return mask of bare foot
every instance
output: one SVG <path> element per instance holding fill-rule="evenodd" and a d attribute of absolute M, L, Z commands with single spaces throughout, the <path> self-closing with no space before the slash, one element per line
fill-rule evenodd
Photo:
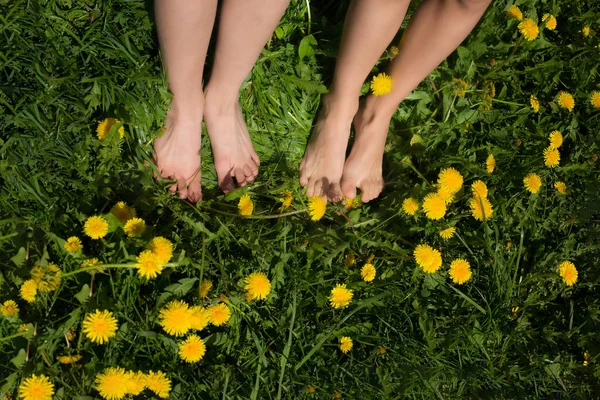
<path fill-rule="evenodd" d="M 385 144 L 391 117 L 383 116 L 377 116 L 370 110 L 375 110 L 368 98 L 361 105 L 354 119 L 355 139 L 351 152 L 345 163 L 341 183 L 342 191 L 347 198 L 355 198 L 358 187 L 361 191 L 361 202 L 368 202 L 379 196 L 384 186 L 384 181 L 382 175 L 382 164 Z"/>
<path fill-rule="evenodd" d="M 357 104 L 344 104 L 338 103 L 324 96 L 322 109 L 320 110 L 303 159 L 300 164 L 300 184 L 307 189 L 307 197 L 318 196 L 334 201 L 342 201 L 342 192 L 340 185 L 352 119 L 357 108 Z"/>
<path fill-rule="evenodd" d="M 203 99 L 187 102 L 182 108 L 174 97 L 172 107 L 167 115 L 165 131 L 161 137 L 155 139 L 154 144 L 155 160 L 158 170 L 163 178 L 171 179 L 177 181 L 168 189 L 172 193 L 178 192 L 180 198 L 196 202 L 202 200 L 200 164 L 201 128 L 202 119 Z"/>
<path fill-rule="evenodd" d="M 219 187 L 224 193 L 235 189 L 234 177 L 239 187 L 255 181 L 260 163 L 259 158 L 254 150 L 242 113 L 241 107 L 237 99 L 229 103 L 223 103 L 220 99 L 216 99 L 206 90 L 206 104 L 204 110 L 204 117 L 211 143 Z"/>

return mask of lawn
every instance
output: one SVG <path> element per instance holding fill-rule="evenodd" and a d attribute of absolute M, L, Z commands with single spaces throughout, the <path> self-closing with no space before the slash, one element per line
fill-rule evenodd
<path fill-rule="evenodd" d="M 519 19 L 507 12 L 514 1 L 495 1 L 469 38 L 402 103 L 392 119 L 384 163 L 385 190 L 375 202 L 328 204 L 325 216 L 312 216 L 296 172 L 321 98 L 331 79 L 347 2 L 293 0 L 239 94 L 252 141 L 263 163 L 256 183 L 223 196 L 218 188 L 206 137 L 202 154 L 204 200 L 196 206 L 166 193 L 167 182 L 154 182 L 151 157 L 152 141 L 160 133 L 170 101 L 158 48 L 151 1 L 0 0 L 0 400 L 14 399 L 35 375 L 51 382 L 55 399 L 125 398 L 218 399 L 435 399 L 600 399 L 600 99 L 600 6 L 590 1 L 516 0 L 521 11 L 540 31 L 529 41 L 518 31 Z M 384 71 L 394 53 L 390 46 L 368 78 Z M 107 117 L 121 121 L 99 135 L 96 128 Z M 468 263 L 472 274 L 459 284 L 455 268 L 463 267 Z M 239 206 L 252 201 L 252 216 L 241 216 Z M 555 30 L 543 17 L 547 12 L 557 19 Z M 431 202 L 443 197 L 443 213 Z"/>

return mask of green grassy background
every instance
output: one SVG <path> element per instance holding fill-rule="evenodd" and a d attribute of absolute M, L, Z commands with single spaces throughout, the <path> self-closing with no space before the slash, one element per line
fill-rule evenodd
<path fill-rule="evenodd" d="M 600 296 L 600 251 L 599 112 L 588 103 L 589 92 L 599 89 L 600 9 L 588 1 L 517 1 L 524 13 L 538 21 L 546 11 L 558 17 L 557 31 L 544 30 L 538 40 L 525 43 L 503 11 L 513 2 L 495 1 L 471 36 L 404 101 L 392 120 L 384 164 L 385 190 L 378 200 L 348 213 L 340 206 L 330 205 L 326 218 L 314 224 L 305 214 L 270 220 L 248 220 L 216 214 L 212 209 L 236 213 L 236 196 L 251 194 L 257 215 L 277 214 L 282 189 L 294 191 L 293 209 L 304 209 L 306 201 L 297 183 L 297 170 L 320 98 L 331 78 L 346 3 L 293 1 L 239 94 L 250 133 L 262 163 L 258 182 L 226 198 L 217 189 L 207 140 L 203 152 L 204 203 L 195 207 L 167 194 L 164 185 L 155 184 L 148 164 L 152 141 L 162 126 L 169 101 L 149 5 L 140 1 L 0 1 L 0 301 L 18 298 L 18 287 L 36 261 L 53 260 L 66 271 L 78 268 L 79 262 L 65 253 L 62 240 L 81 233 L 86 216 L 107 212 L 116 201 L 127 201 L 152 227 L 152 232 L 173 240 L 184 265 L 144 284 L 130 270 L 97 275 L 94 296 L 87 302 L 75 297 L 90 280 L 85 273 L 64 282 L 60 289 L 30 307 L 20 300 L 21 321 L 0 320 L 0 337 L 12 335 L 20 322 L 37 324 L 36 337 L 0 341 L 0 393 L 14 392 L 21 378 L 40 372 L 52 377 L 59 398 L 97 399 L 92 379 L 106 366 L 167 371 L 174 385 L 172 398 L 329 398 L 338 390 L 347 398 L 581 398 L 600 398 Z M 198 366 L 189 367 L 176 357 L 176 341 L 164 334 L 157 323 L 158 308 L 173 297 L 198 302 L 196 278 L 213 281 L 212 298 L 226 292 L 235 311 L 230 327 L 203 330 L 209 352 Z M 432 182 L 441 168 L 453 166 L 465 176 L 465 186 L 480 178 L 488 184 L 496 215 L 486 226 L 468 215 L 468 193 L 461 192 L 442 222 L 402 215 L 399 204 L 410 195 L 422 198 L 430 189 L 416 171 Z M 67 351 L 63 335 L 69 327 L 79 328 L 84 313 L 97 307 L 111 309 L 119 319 L 120 332 L 106 347 L 78 341 L 83 367 L 64 367 L 53 360 Z M 102 244 L 84 239 L 85 253 L 107 262 L 131 262 L 141 244 L 114 231 Z M 248 305 L 243 299 L 242 278 L 256 269 L 268 273 L 274 290 L 266 302 Z M 426 277 L 414 264 L 412 248 L 422 241 L 442 249 L 445 264 L 440 273 Z M 125 141 L 99 142 L 94 135 L 97 122 L 113 115 L 125 121 Z M 548 134 L 556 128 L 565 135 L 560 167 L 550 170 L 542 165 Z M 335 311 L 325 303 L 334 284 L 345 283 L 355 290 L 355 301 L 348 309 Z M 474 278 L 459 288 L 447 278 L 447 264 L 460 256 L 470 260 Z M 579 271 L 579 282 L 567 289 L 554 269 L 562 260 L 573 260 Z M 522 178 L 532 170 L 543 176 L 544 186 L 537 196 L 523 191 Z M 360 279 L 360 266 L 373 254 L 379 277 L 370 285 Z M 577 103 L 572 113 L 559 109 L 553 99 L 560 89 L 573 93 Z M 484 81 L 495 83 L 497 95 L 490 110 L 483 109 Z M 470 82 L 466 97 L 458 98 L 451 87 L 453 76 Z M 356 346 L 348 356 L 336 349 L 341 335 L 352 336 Z M 459 236 L 442 243 L 438 231 L 456 224 Z M 487 176 L 484 163 L 489 152 L 497 156 L 497 171 Z M 551 185 L 558 179 L 567 182 L 568 195 L 559 197 Z M 528 105 L 531 93 L 541 99 L 542 111 L 535 115 Z M 352 251 L 358 265 L 347 267 L 343 259 Z M 385 53 L 373 73 L 384 69 L 390 57 Z M 423 137 L 423 146 L 408 143 L 415 133 Z M 580 30 L 590 24 L 593 33 L 585 39 Z M 408 155 L 416 170 L 400 163 Z M 589 366 L 583 366 L 583 352 L 590 353 Z M 315 395 L 305 392 L 308 384 L 317 387 Z M 378 345 L 388 349 L 384 355 L 377 354 Z M 510 309 L 520 307 L 515 319 Z"/>

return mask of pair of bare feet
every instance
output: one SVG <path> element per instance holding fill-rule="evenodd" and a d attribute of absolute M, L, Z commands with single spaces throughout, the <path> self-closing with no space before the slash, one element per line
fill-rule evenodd
<path fill-rule="evenodd" d="M 204 95 L 199 95 L 196 100 L 179 101 L 174 97 L 173 105 L 167 116 L 165 133 L 154 141 L 155 159 L 160 176 L 177 181 L 169 189 L 171 193 L 177 192 L 181 198 L 196 202 L 202 200 L 200 165 L 201 129 L 203 117 L 206 124 L 213 152 L 219 186 L 225 192 L 254 181 L 258 173 L 259 159 L 253 148 L 238 100 L 226 102 L 216 99 L 208 92 Z M 334 201 L 341 201 L 344 197 L 354 198 L 360 188 L 362 201 L 367 202 L 377 197 L 383 188 L 382 160 L 390 118 L 379 114 L 373 101 L 368 98 L 359 106 L 358 101 L 350 104 L 335 100 L 330 96 L 324 96 L 323 105 L 300 167 L 300 184 L 307 189 L 307 196 L 319 196 Z M 354 124 L 356 137 L 349 157 L 345 159 L 346 150 L 352 124 Z"/>
<path fill-rule="evenodd" d="M 204 120 L 211 143 L 219 187 L 225 192 L 254 181 L 258 173 L 260 160 L 253 148 L 237 97 L 227 102 L 214 96 L 207 90 L 205 94 L 199 94 L 194 98 L 185 100 L 174 97 L 171 110 L 168 112 L 164 134 L 155 140 L 154 147 L 156 166 L 162 177 L 176 181 L 168 190 L 172 193 L 178 193 L 179 197 L 195 203 L 202 199 L 200 161 L 202 121 Z"/>
<path fill-rule="evenodd" d="M 359 188 L 362 202 L 367 202 L 378 197 L 384 186 L 382 174 L 382 160 L 391 116 L 383 115 L 376 106 L 376 99 L 370 96 L 358 105 L 358 99 L 353 103 L 334 99 L 334 95 L 326 95 L 323 99 L 323 104 L 305 154 L 300 166 L 300 184 L 307 189 L 307 196 L 319 196 L 335 202 L 340 201 L 345 197 L 351 199 L 355 198 Z M 355 140 L 349 156 L 345 158 L 350 131 L 353 124 L 355 131 Z"/>

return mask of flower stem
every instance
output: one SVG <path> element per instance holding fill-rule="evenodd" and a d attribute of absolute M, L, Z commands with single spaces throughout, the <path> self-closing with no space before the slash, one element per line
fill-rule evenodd
<path fill-rule="evenodd" d="M 62 274 L 61 278 L 69 277 L 78 273 L 92 271 L 97 271 L 108 268 L 128 268 L 130 269 L 135 268 L 136 263 L 129 263 L 127 264 L 99 264 L 92 266 L 84 267 L 77 270 L 72 271 Z M 162 266 L 166 268 L 171 268 L 176 267 L 180 264 L 177 263 L 167 263 Z"/>
<path fill-rule="evenodd" d="M 22 332 L 18 333 L 8 336 L 1 338 L 0 337 L 0 342 L 7 341 L 17 337 L 20 337 L 25 335 L 29 332 L 25 331 L 27 332 Z"/>
<path fill-rule="evenodd" d="M 292 211 L 287 213 L 266 215 L 256 215 L 244 216 L 237 214 L 227 212 L 201 205 L 199 206 L 206 210 L 219 214 L 234 217 L 238 217 L 244 219 L 276 219 L 308 212 L 308 208 L 300 210 Z"/>

